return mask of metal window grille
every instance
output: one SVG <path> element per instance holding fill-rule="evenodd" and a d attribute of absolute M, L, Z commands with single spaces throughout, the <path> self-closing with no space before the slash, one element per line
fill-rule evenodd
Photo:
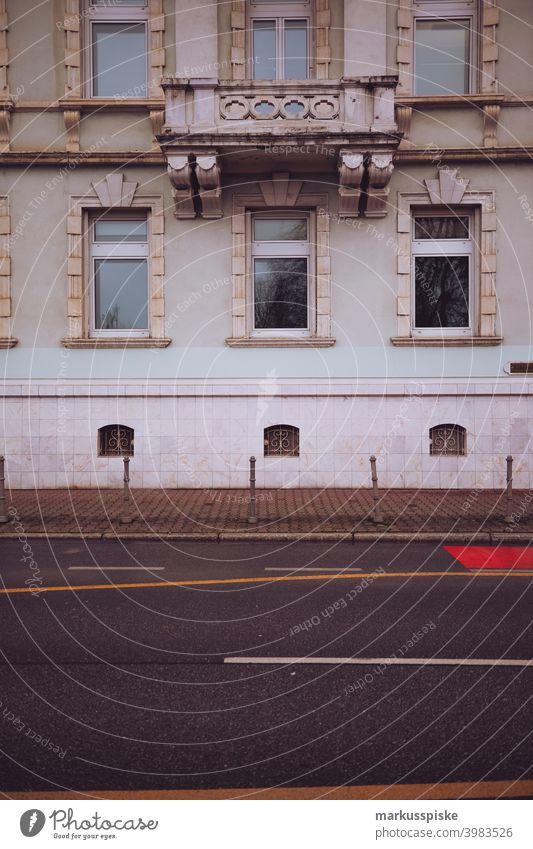
<path fill-rule="evenodd" d="M 299 430 L 297 427 L 288 425 L 275 425 L 264 429 L 264 456 L 299 456 Z"/>
<path fill-rule="evenodd" d="M 134 430 L 126 426 L 114 424 L 105 426 L 99 429 L 98 434 L 98 450 L 99 456 L 106 456 L 110 457 L 123 456 L 134 456 Z"/>
<path fill-rule="evenodd" d="M 460 425 L 450 424 L 443 424 L 430 428 L 430 454 L 438 456 L 462 456 L 466 454 L 466 429 Z"/>

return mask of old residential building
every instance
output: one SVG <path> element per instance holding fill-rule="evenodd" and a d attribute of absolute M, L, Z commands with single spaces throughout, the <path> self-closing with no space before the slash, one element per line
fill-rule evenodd
<path fill-rule="evenodd" d="M 129 452 L 134 486 L 229 487 L 245 485 L 249 454 L 257 455 L 259 486 L 367 486 L 370 454 L 378 455 L 381 482 L 392 487 L 501 486 L 508 452 L 516 458 L 516 486 L 533 487 L 531 314 L 533 251 L 533 8 L 529 0 L 226 0 L 209 4 L 178 0 L 0 0 L 1 171 L 0 202 L 0 342 L 5 382 L 4 443 L 11 487 L 116 486 L 121 480 L 120 454 Z"/>

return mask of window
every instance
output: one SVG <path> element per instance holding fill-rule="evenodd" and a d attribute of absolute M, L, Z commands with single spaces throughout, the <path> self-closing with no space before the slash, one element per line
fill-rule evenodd
<path fill-rule="evenodd" d="M 264 456 L 286 456 L 295 457 L 299 456 L 299 429 L 294 426 L 281 424 L 265 428 L 264 433 Z"/>
<path fill-rule="evenodd" d="M 249 46 L 252 68 L 252 78 L 258 80 L 302 80 L 309 78 L 310 62 L 310 27 L 311 2 L 264 2 L 264 0 L 256 0 L 250 3 L 249 36 Z"/>
<path fill-rule="evenodd" d="M 102 426 L 98 431 L 98 456 L 111 457 L 134 456 L 134 430 L 130 427 L 118 424 Z"/>
<path fill-rule="evenodd" d="M 116 97 L 123 98 L 147 97 L 147 21 L 148 9 L 147 0 L 91 0 L 87 23 L 87 49 L 85 54 L 90 96 L 106 98 Z"/>
<path fill-rule="evenodd" d="M 255 213 L 252 217 L 252 273 L 252 294 L 251 305 L 253 314 L 251 320 L 254 335 L 309 335 L 312 325 L 310 304 L 311 300 L 310 269 L 310 218 L 308 214 L 283 212 L 279 214 Z"/>
<path fill-rule="evenodd" d="M 473 276 L 473 256 L 472 217 L 464 212 L 429 213 L 425 211 L 413 216 L 412 265 L 412 280 L 414 308 L 412 318 L 414 335 L 468 335 L 472 333 L 473 321 L 472 284 Z"/>
<path fill-rule="evenodd" d="M 108 213 L 91 219 L 90 224 L 90 248 L 92 308 L 91 335 L 100 336 L 115 336 L 126 335 L 149 336 L 148 285 L 148 222 L 146 214 L 128 216 Z"/>
<path fill-rule="evenodd" d="M 475 61 L 475 0 L 464 0 L 464 2 L 448 2 L 448 0 L 425 0 L 414 4 L 414 91 L 415 95 L 433 95 L 466 94 L 474 89 L 473 68 Z"/>
<path fill-rule="evenodd" d="M 466 455 L 466 429 L 460 425 L 452 424 L 442 424 L 430 428 L 430 455 L 441 456 L 462 456 Z"/>

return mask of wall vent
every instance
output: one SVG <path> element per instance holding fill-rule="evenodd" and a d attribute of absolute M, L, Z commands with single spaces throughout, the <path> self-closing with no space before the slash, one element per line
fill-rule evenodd
<path fill-rule="evenodd" d="M 509 365 L 509 374 L 533 374 L 533 361 L 525 361 L 523 362 L 511 362 Z"/>

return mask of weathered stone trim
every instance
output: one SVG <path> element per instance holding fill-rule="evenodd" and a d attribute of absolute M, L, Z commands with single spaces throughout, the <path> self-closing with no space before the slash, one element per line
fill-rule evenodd
<path fill-rule="evenodd" d="M 446 207 L 462 206 L 480 209 L 480 226 L 475 243 L 479 260 L 479 267 L 476 274 L 475 288 L 478 307 L 474 332 L 471 337 L 464 337 L 456 344 L 474 344 L 477 339 L 479 344 L 489 344 L 485 340 L 490 337 L 497 343 L 502 339 L 496 336 L 496 232 L 497 222 L 494 191 L 481 192 L 468 189 L 469 180 L 458 180 L 455 170 L 441 169 L 436 180 L 424 180 L 427 191 L 418 193 L 398 193 L 397 236 L 397 261 L 398 283 L 397 309 L 398 331 L 393 344 L 399 344 L 399 339 L 412 340 L 411 321 L 412 310 L 411 297 L 411 248 L 412 230 L 411 217 L 412 207 L 442 205 Z M 452 344 L 451 338 L 434 340 L 429 337 L 416 337 L 416 344 Z"/>
<path fill-rule="evenodd" d="M 11 295 L 11 265 L 10 254 L 11 220 L 9 208 L 9 197 L 0 195 L 0 348 L 11 348 L 15 346 L 18 340 L 11 335 L 11 316 L 12 312 Z"/>
<path fill-rule="evenodd" d="M 163 0 L 149 0 L 148 19 L 149 41 L 149 80 L 148 97 L 162 97 L 162 92 L 160 82 L 165 72 L 165 63 L 166 63 L 164 42 L 165 24 L 165 17 L 163 9 Z"/>
<path fill-rule="evenodd" d="M 65 86 L 65 97 L 81 97 L 81 59 L 82 55 L 81 28 L 83 19 L 82 12 L 82 0 L 65 0 L 65 15 L 64 20 L 65 42 L 65 69 L 66 73 Z"/>
<path fill-rule="evenodd" d="M 155 342 L 170 343 L 165 333 L 164 285 L 164 201 L 162 197 L 143 196 L 137 193 L 137 183 L 125 181 L 122 174 L 113 173 L 93 185 L 86 195 L 71 197 L 69 214 L 67 218 L 68 250 L 67 268 L 68 282 L 68 336 L 61 340 L 64 346 L 101 347 L 117 347 L 117 339 L 90 338 L 89 301 L 90 293 L 86 284 L 87 266 L 86 260 L 88 248 L 84 227 L 84 216 L 87 211 L 109 208 L 113 209 L 140 208 L 149 210 L 149 240 L 150 270 L 149 285 L 150 337 L 135 340 L 124 337 L 121 341 L 120 347 L 153 347 Z"/>
<path fill-rule="evenodd" d="M 331 59 L 330 34 L 331 18 L 330 0 L 316 0 L 315 7 L 315 19 L 314 23 L 315 41 L 315 77 L 318 79 L 328 79 Z"/>
<path fill-rule="evenodd" d="M 13 101 L 10 96 L 8 77 L 9 53 L 8 46 L 8 19 L 6 5 L 6 0 L 0 0 L 0 152 L 4 152 L 10 150 L 10 126 L 11 112 L 14 106 Z"/>
<path fill-rule="evenodd" d="M 231 56 L 232 80 L 242 80 L 246 79 L 246 7 L 245 0 L 233 0 L 231 16 L 232 39 Z"/>
<path fill-rule="evenodd" d="M 322 342 L 326 345 L 334 344 L 331 334 L 331 288 L 329 195 L 325 194 L 301 192 L 302 182 L 290 180 L 290 175 L 285 173 L 274 173 L 271 181 L 260 181 L 258 193 L 233 194 L 232 229 L 233 249 L 232 258 L 232 336 L 226 340 L 229 346 L 264 347 L 289 346 Z M 316 209 L 316 331 L 307 337 L 278 339 L 252 336 L 247 322 L 247 261 L 246 238 L 246 214 L 248 210 L 268 209 L 272 206 L 277 208 Z"/>
<path fill-rule="evenodd" d="M 482 7 L 481 11 L 482 17 L 480 29 L 481 34 L 480 55 L 480 92 L 497 93 L 498 89 L 497 74 L 498 47 L 497 42 L 497 28 L 499 21 L 499 15 L 498 0 L 482 0 Z"/>
<path fill-rule="evenodd" d="M 411 93 L 412 89 L 413 43 L 413 0 L 400 0 L 397 16 L 398 43 L 396 53 L 396 57 L 398 68 L 398 86 L 397 91 L 398 95 Z"/>
<path fill-rule="evenodd" d="M 314 4 L 312 25 L 314 34 L 314 79 L 328 79 L 331 59 L 330 34 L 331 20 L 330 0 L 315 0 Z M 245 0 L 233 0 L 231 17 L 232 39 L 231 57 L 232 75 L 232 80 L 243 80 L 252 77 L 251 68 L 247 69 L 246 42 L 246 5 Z"/>

